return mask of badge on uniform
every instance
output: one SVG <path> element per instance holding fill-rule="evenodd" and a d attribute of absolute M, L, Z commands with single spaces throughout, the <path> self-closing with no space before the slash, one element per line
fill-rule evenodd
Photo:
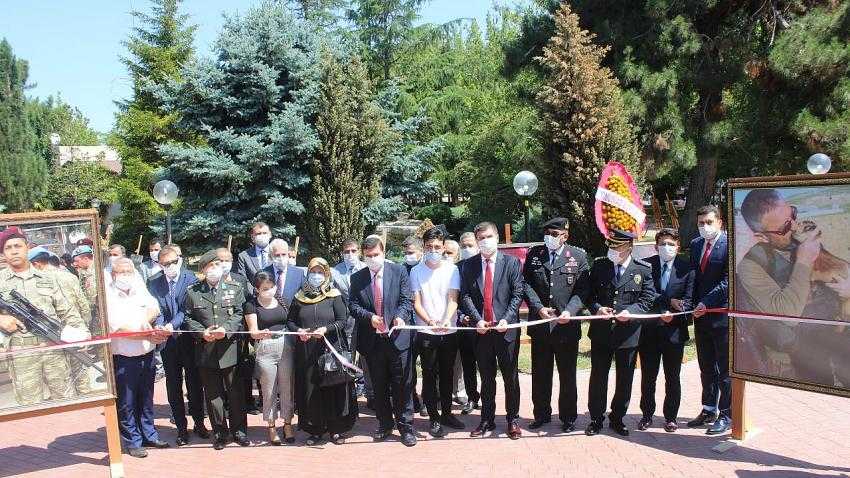
<path fill-rule="evenodd" d="M 574 283 L 575 277 L 573 274 L 569 274 L 568 276 L 567 274 L 567 284 L 571 285 Z"/>
<path fill-rule="evenodd" d="M 634 282 L 638 285 L 640 285 L 642 280 L 642 276 L 638 274 L 633 277 Z"/>

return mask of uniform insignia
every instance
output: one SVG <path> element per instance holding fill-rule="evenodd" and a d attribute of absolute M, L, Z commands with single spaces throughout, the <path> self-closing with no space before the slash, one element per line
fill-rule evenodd
<path fill-rule="evenodd" d="M 640 285 L 642 280 L 642 276 L 640 275 L 635 275 L 633 278 L 634 282 L 638 285 Z"/>
<path fill-rule="evenodd" d="M 228 313 L 229 315 L 233 315 L 234 313 L 234 309 L 235 308 L 232 307 L 228 308 Z"/>
<path fill-rule="evenodd" d="M 571 274 L 567 276 L 567 282 L 570 286 L 571 285 L 574 283 L 574 279 L 575 279 L 574 275 Z"/>

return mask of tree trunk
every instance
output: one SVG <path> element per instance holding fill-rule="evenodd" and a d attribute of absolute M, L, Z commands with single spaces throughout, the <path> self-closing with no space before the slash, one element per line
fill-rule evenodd
<path fill-rule="evenodd" d="M 696 212 L 700 207 L 708 204 L 715 191 L 717 169 L 718 165 L 718 159 L 715 151 L 710 148 L 703 147 L 698 149 L 698 158 L 696 166 L 692 169 L 686 197 L 686 206 L 683 216 L 680 220 L 680 229 L 681 243 L 686 246 L 697 235 Z"/>

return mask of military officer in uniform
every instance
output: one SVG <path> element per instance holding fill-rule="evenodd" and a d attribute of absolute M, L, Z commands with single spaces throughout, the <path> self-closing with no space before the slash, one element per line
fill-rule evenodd
<path fill-rule="evenodd" d="M 196 334 L 196 362 L 206 398 L 207 408 L 214 433 L 214 449 L 219 450 L 224 449 L 230 434 L 240 446 L 248 446 L 250 442 L 247 437 L 247 417 L 245 407 L 244 387 L 237 375 L 238 347 L 236 335 L 231 333 L 242 330 L 243 318 L 244 290 L 237 282 L 226 279 L 215 250 L 210 250 L 200 258 L 199 267 L 205 278 L 188 289 L 185 306 L 188 330 L 201 333 Z M 229 427 L 225 415 L 225 395 L 228 407 Z"/>
<path fill-rule="evenodd" d="M 84 325 L 79 315 L 63 293 L 54 277 L 32 267 L 27 257 L 28 250 L 27 239 L 18 228 L 9 228 L 0 233 L 0 247 L 9 267 L 0 271 L 0 296 L 11 302 L 10 291 L 15 290 L 45 313 L 61 322 L 65 328 L 83 329 Z M 43 401 L 45 382 L 53 400 L 73 398 L 75 394 L 69 380 L 71 371 L 64 351 L 50 351 L 14 356 L 10 360 L 10 369 L 16 401 L 21 405 L 33 405 Z M 10 349 L 36 347 L 49 345 L 45 339 L 27 331 L 18 318 L 0 313 L 0 329 L 4 334 L 11 335 L 9 342 Z"/>
<path fill-rule="evenodd" d="M 653 285 L 652 270 L 650 264 L 632 257 L 633 242 L 635 237 L 632 233 L 614 230 L 606 240 L 609 249 L 606 258 L 597 259 L 591 268 L 590 279 L 591 292 L 588 301 L 591 315 L 611 315 L 610 319 L 591 321 L 588 335 L 591 340 L 591 370 L 588 401 L 591 422 L 584 432 L 590 436 L 598 434 L 602 428 L 606 406 L 608 378 L 611 362 L 615 361 L 616 375 L 616 385 L 609 415 L 610 427 L 623 436 L 629 436 L 629 431 L 623 422 L 630 398 L 641 328 L 640 321 L 630 319 L 629 315 L 646 313 L 652 308 L 656 293 Z"/>
<path fill-rule="evenodd" d="M 523 271 L 526 287 L 526 300 L 529 305 L 529 320 L 559 318 L 555 321 L 528 327 L 528 334 L 532 339 L 531 353 L 532 369 L 532 395 L 534 419 L 529 428 L 534 430 L 551 421 L 551 403 L 553 364 L 557 364 L 560 384 L 558 406 L 563 432 L 573 432 L 577 413 L 577 398 L 576 371 L 579 341 L 581 334 L 580 320 L 571 319 L 583 308 L 589 292 L 589 267 L 586 254 L 583 249 L 568 244 L 569 220 L 562 217 L 556 217 L 543 224 L 544 236 L 544 245 L 532 247 L 527 253 Z"/>
<path fill-rule="evenodd" d="M 89 245 L 84 244 L 76 247 L 72 252 L 71 256 L 79 278 L 80 284 L 91 306 L 91 310 L 90 317 L 96 315 L 96 310 L 98 286 L 93 248 Z M 89 328 L 98 336 L 101 332 L 101 328 L 99 322 L 93 321 L 89 323 Z"/>

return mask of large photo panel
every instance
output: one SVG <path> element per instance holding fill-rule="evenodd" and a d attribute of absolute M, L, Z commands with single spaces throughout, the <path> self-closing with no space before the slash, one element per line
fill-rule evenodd
<path fill-rule="evenodd" d="M 0 235 L 3 245 L 0 254 L 0 313 L 7 326 L 14 317 L 13 331 L 0 329 L 0 417 L 43 410 L 48 414 L 51 408 L 99 401 L 114 397 L 110 353 L 106 340 L 97 340 L 107 330 L 105 312 L 102 252 L 96 211 L 91 210 L 0 215 Z M 88 341 L 85 345 L 68 347 L 68 343 Z"/>
<path fill-rule="evenodd" d="M 850 397 L 850 178 L 846 175 L 831 175 L 822 177 L 750 178 L 730 182 L 729 203 L 732 208 L 730 225 L 730 307 L 735 310 L 778 316 L 808 318 L 816 321 L 771 320 L 746 318 L 731 318 L 731 375 L 748 380 Z"/>

